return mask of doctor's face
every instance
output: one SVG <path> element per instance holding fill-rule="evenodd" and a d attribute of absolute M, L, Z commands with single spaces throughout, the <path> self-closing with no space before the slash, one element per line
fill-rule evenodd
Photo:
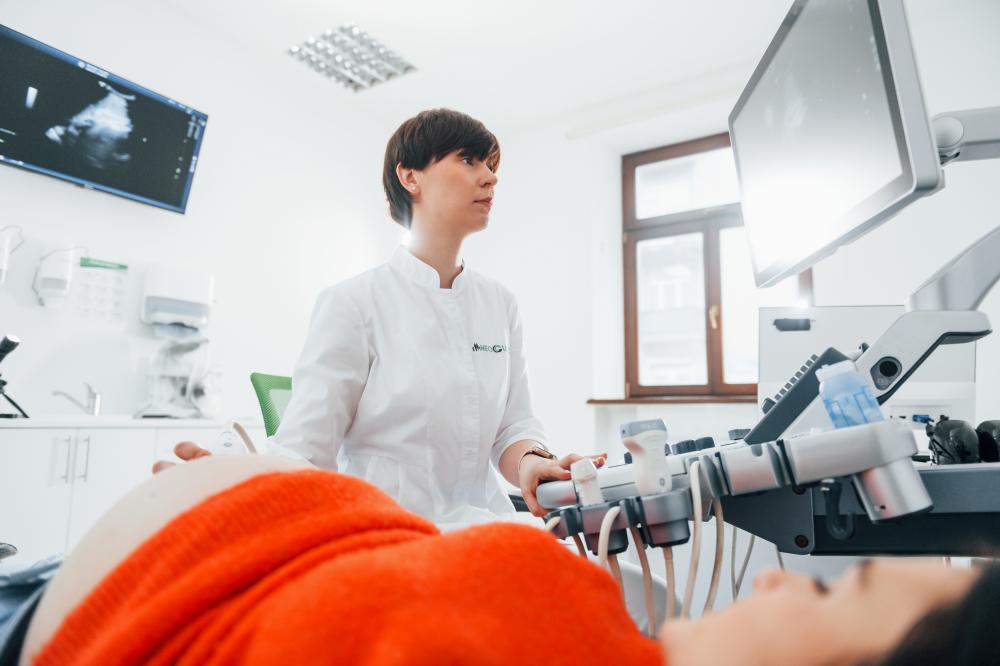
<path fill-rule="evenodd" d="M 413 204 L 415 223 L 424 226 L 428 231 L 440 233 L 466 235 L 483 229 L 487 226 L 497 180 L 497 176 L 484 161 L 457 150 L 432 163 L 422 170 L 415 173 L 418 188 Z"/>

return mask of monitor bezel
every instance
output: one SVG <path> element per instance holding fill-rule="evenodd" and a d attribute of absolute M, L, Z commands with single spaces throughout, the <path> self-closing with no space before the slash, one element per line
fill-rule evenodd
<path fill-rule="evenodd" d="M 201 148 L 205 133 L 203 127 L 193 149 L 190 169 L 186 180 L 184 192 L 179 206 L 126 191 L 21 160 L 14 160 L 0 155 L 0 164 L 18 168 L 75 184 L 90 190 L 100 191 L 185 215 L 191 187 L 197 167 Z M 112 73 L 87 61 L 67 53 L 17 31 L 0 23 L 0 37 L 9 37 L 25 45 L 66 62 L 80 67 L 111 83 L 132 89 L 156 101 L 193 115 L 207 125 L 208 115 L 193 108 Z"/>
<path fill-rule="evenodd" d="M 838 249 L 869 232 L 917 199 L 937 190 L 942 182 L 942 170 L 923 96 L 902 0 L 868 0 L 867 4 L 878 49 L 883 61 L 882 74 L 890 106 L 890 111 L 903 171 L 901 175 L 855 206 L 837 220 L 842 233 L 806 256 L 761 267 L 753 250 L 753 228 L 744 221 L 751 241 L 751 258 L 758 287 L 771 286 L 812 266 Z M 742 193 L 742 173 L 737 135 L 733 131 L 734 123 L 775 56 L 805 5 L 812 0 L 796 0 L 783 21 L 757 66 L 729 116 L 728 123 Z"/>

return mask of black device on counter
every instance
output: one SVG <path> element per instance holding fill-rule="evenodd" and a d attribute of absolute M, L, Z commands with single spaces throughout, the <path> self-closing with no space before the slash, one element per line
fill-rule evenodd
<path fill-rule="evenodd" d="M 20 414 L 0 414 L 0 418 L 17 418 L 18 416 L 26 418 L 29 417 L 24 411 L 5 391 L 7 383 L 0 375 L 0 395 L 17 410 Z M 0 342 L 0 364 L 8 354 L 18 347 L 20 340 L 15 336 L 11 335 L 7 335 Z"/>

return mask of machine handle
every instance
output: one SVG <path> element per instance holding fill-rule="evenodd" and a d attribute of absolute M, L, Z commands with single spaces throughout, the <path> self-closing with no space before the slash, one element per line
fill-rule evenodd
<path fill-rule="evenodd" d="M 710 307 L 708 313 L 711 327 L 714 331 L 719 329 L 719 322 L 720 306 L 716 304 Z"/>
<path fill-rule="evenodd" d="M 88 480 L 89 468 L 89 458 L 91 447 L 91 438 L 88 434 L 88 436 L 84 437 L 81 441 L 86 443 L 86 453 L 84 470 L 82 475 L 78 478 L 85 482 Z"/>
<path fill-rule="evenodd" d="M 68 484 L 70 481 L 70 468 L 72 444 L 72 437 L 66 437 L 65 440 L 59 440 L 65 442 L 66 446 L 66 459 L 64 471 L 64 474 L 58 478 Z"/>

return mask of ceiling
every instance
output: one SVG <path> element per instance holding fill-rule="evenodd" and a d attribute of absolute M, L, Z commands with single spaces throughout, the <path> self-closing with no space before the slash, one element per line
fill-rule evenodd
<path fill-rule="evenodd" d="M 416 72 L 356 94 L 314 75 L 315 86 L 329 86 L 331 98 L 356 106 L 362 112 L 393 127 L 403 115 L 425 108 L 447 105 L 486 119 L 495 131 L 513 132 L 557 123 L 572 137 L 627 124 L 659 113 L 735 97 L 786 12 L 790 0 L 620 0 L 560 0 L 477 3 L 454 0 L 373 0 L 367 1 L 321 0 L 167 0 L 164 5 L 207 27 L 238 48 L 254 52 L 260 58 L 276 58 L 293 70 L 305 69 L 286 54 L 288 48 L 328 28 L 354 22 L 417 67 Z"/>

